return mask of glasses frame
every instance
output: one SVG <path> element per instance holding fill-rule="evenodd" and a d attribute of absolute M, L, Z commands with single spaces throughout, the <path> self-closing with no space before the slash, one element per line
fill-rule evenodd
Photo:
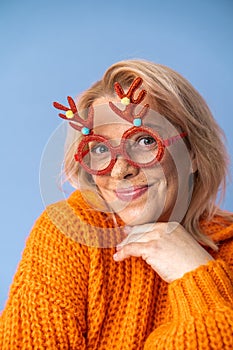
<path fill-rule="evenodd" d="M 145 126 L 134 126 L 123 133 L 120 144 L 117 146 L 112 146 L 109 139 L 97 134 L 91 134 L 84 137 L 80 142 L 78 146 L 76 154 L 74 156 L 75 160 L 79 162 L 82 167 L 90 174 L 95 175 L 105 175 L 110 172 L 113 168 L 116 162 L 119 155 L 123 156 L 123 157 L 128 163 L 137 168 L 148 168 L 152 166 L 158 162 L 162 160 L 163 156 L 164 156 L 165 148 L 169 146 L 180 139 L 188 135 L 184 132 L 177 135 L 171 137 L 165 140 L 156 132 L 152 128 Z M 125 149 L 125 144 L 127 139 L 133 135 L 140 132 L 145 132 L 156 140 L 158 147 L 158 152 L 156 157 L 151 161 L 147 163 L 137 163 L 132 160 L 128 155 Z M 88 167 L 88 165 L 83 161 L 83 157 L 89 152 L 86 150 L 87 144 L 92 141 L 103 142 L 109 149 L 111 153 L 111 160 L 108 166 L 101 170 L 94 170 Z"/>

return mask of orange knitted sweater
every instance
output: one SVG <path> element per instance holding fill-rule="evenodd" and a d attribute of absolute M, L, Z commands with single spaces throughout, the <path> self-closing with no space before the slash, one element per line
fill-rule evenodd
<path fill-rule="evenodd" d="M 67 200 L 49 206 L 37 221 L 29 237 L 10 291 L 9 299 L 0 319 L 0 350 L 61 349 L 106 349 L 139 350 L 159 349 L 163 350 L 176 349 L 182 350 L 201 349 L 233 350 L 233 225 L 220 218 L 211 223 L 204 223 L 203 227 L 206 233 L 220 243 L 218 252 L 210 251 L 216 260 L 198 268 L 170 284 L 165 283 L 141 258 L 130 258 L 122 262 L 115 262 L 112 257 L 115 251 L 114 240 L 121 233 L 108 214 L 91 210 L 77 190 Z M 100 241 L 105 233 L 113 248 L 94 248 L 97 241 L 104 246 L 106 242 Z"/>

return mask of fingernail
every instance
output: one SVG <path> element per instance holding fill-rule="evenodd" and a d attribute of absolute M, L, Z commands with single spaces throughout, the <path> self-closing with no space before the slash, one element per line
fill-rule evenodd
<path fill-rule="evenodd" d="M 128 234 L 130 232 L 131 228 L 129 226 L 125 226 L 124 228 L 124 232 Z"/>
<path fill-rule="evenodd" d="M 175 222 L 170 222 L 172 223 L 168 223 L 166 230 L 166 234 L 170 234 L 177 228 L 179 224 Z"/>
<path fill-rule="evenodd" d="M 116 252 L 113 256 L 113 259 L 117 261 L 118 259 L 118 254 Z"/>

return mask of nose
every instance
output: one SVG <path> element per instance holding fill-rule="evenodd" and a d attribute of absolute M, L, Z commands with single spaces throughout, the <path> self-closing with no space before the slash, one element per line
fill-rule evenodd
<path fill-rule="evenodd" d="M 135 176 L 139 173 L 140 169 L 130 164 L 127 160 L 120 156 L 118 156 L 114 165 L 111 171 L 111 177 L 119 180 L 126 179 L 128 179 Z"/>

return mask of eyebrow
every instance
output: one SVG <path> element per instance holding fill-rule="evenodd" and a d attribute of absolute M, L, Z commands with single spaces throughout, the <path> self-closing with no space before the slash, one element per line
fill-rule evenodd
<path fill-rule="evenodd" d="M 160 125 L 148 123 L 146 123 L 143 125 L 151 128 L 154 130 L 154 129 L 157 130 L 165 131 L 165 129 Z"/>

